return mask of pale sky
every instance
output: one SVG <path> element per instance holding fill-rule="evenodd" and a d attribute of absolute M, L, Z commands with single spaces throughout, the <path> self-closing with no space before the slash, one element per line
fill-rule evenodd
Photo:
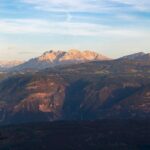
<path fill-rule="evenodd" d="M 150 53 L 150 0 L 73 0 L 4 0 L 0 0 L 0 60 L 25 60 L 40 55 L 44 52 L 52 49 L 57 50 L 67 50 L 71 49 L 88 50 L 92 50 L 103 54 L 113 58 L 120 57 L 120 56 L 142 51 Z"/>

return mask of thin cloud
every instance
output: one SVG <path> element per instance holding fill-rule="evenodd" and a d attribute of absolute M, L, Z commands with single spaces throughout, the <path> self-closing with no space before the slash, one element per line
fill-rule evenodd
<path fill-rule="evenodd" d="M 40 52 L 34 51 L 20 51 L 22 52 L 18 52 L 18 54 L 24 55 L 28 55 L 35 54 L 33 55 L 37 54 L 40 54 Z"/>
<path fill-rule="evenodd" d="M 46 20 L 34 19 L 3 19 L 5 20 L 0 20 L 0 33 L 15 34 L 37 34 L 56 35 L 61 35 L 80 36 L 89 36 L 108 37 L 117 37 L 121 36 L 128 37 L 140 37 L 145 36 L 149 33 L 145 31 L 137 29 L 129 29 L 125 28 L 113 27 L 107 25 L 90 23 L 71 22 L 51 22 Z"/>
<path fill-rule="evenodd" d="M 27 3 L 33 5 L 34 8 L 43 10 L 48 11 L 67 12 L 65 11 L 76 12 L 97 12 L 110 13 L 107 11 L 115 11 L 113 12 L 120 10 L 120 11 L 125 8 L 129 10 L 144 11 L 150 11 L 150 1 L 148 0 L 110 0 L 77 0 L 73 1 L 69 0 L 21 0 L 22 2 Z"/>
<path fill-rule="evenodd" d="M 129 5 L 129 7 L 131 7 L 136 10 L 141 11 L 143 11 L 150 12 L 150 1 L 148 0 L 111 0 L 114 2 L 118 2 L 125 5 Z"/>

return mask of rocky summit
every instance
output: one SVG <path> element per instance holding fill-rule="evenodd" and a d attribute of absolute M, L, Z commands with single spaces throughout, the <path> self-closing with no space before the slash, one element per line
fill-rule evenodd
<path fill-rule="evenodd" d="M 51 50 L 49 51 L 44 53 L 40 56 L 36 58 L 31 59 L 28 61 L 12 69 L 15 70 L 24 70 L 33 69 L 38 70 L 50 67 L 54 67 L 60 65 L 66 65 L 80 63 L 91 61 L 95 61 L 98 60 L 100 61 L 105 60 L 109 60 L 109 58 L 98 53 L 91 51 L 81 51 L 77 50 L 61 51 L 55 51 Z"/>

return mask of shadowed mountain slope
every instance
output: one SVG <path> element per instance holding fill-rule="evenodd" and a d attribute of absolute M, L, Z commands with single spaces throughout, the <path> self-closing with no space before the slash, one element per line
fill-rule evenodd
<path fill-rule="evenodd" d="M 0 117 L 1 123 L 16 123 L 23 122 L 42 121 L 65 120 L 88 120 L 108 118 L 150 118 L 150 64 L 146 61 L 135 61 L 123 59 L 124 60 L 98 61 L 79 64 L 63 67 L 50 68 L 34 73 L 30 73 L 20 74 L 10 77 L 2 82 L 0 84 Z"/>

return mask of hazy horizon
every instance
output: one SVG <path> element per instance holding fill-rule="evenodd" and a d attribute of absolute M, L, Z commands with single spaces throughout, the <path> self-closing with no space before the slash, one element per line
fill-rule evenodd
<path fill-rule="evenodd" d="M 146 0 L 141 1 L 139 0 L 125 0 L 127 1 L 119 0 L 78 0 L 74 1 L 66 0 L 15 0 L 11 1 L 7 0 L 0 0 L 0 60 L 26 60 L 40 55 L 44 52 L 52 49 L 57 50 L 67 50 L 71 49 L 88 50 L 92 50 L 112 58 L 116 58 L 133 53 L 141 52 L 150 53 L 150 41 L 149 43 L 150 35 L 150 1 Z"/>
<path fill-rule="evenodd" d="M 6 59 L 0 59 L 0 61 L 2 61 L 6 62 L 4 61 L 8 62 L 11 61 L 9 62 L 14 61 L 23 61 L 24 62 L 30 60 L 30 59 L 38 57 L 42 55 L 46 52 L 48 52 L 52 50 L 53 51 L 63 51 L 68 52 L 68 51 L 73 49 L 63 50 L 56 49 L 52 49 L 50 50 L 44 51 L 40 53 L 32 54 L 32 53 L 31 51 L 32 56 L 28 57 L 25 59 L 18 58 L 16 59 L 8 59 L 10 58 Z M 74 50 L 85 51 L 90 51 L 95 52 L 99 54 L 101 54 L 111 59 L 115 59 L 125 56 L 137 53 L 144 52 L 142 53 L 146 53 L 148 52 L 141 51 L 133 53 L 130 53 L 118 56 L 119 57 L 112 57 L 108 55 L 106 55 L 103 53 L 99 53 L 98 51 L 92 50 L 84 50 L 76 49 Z M 25 55 L 25 52 L 24 53 Z"/>

